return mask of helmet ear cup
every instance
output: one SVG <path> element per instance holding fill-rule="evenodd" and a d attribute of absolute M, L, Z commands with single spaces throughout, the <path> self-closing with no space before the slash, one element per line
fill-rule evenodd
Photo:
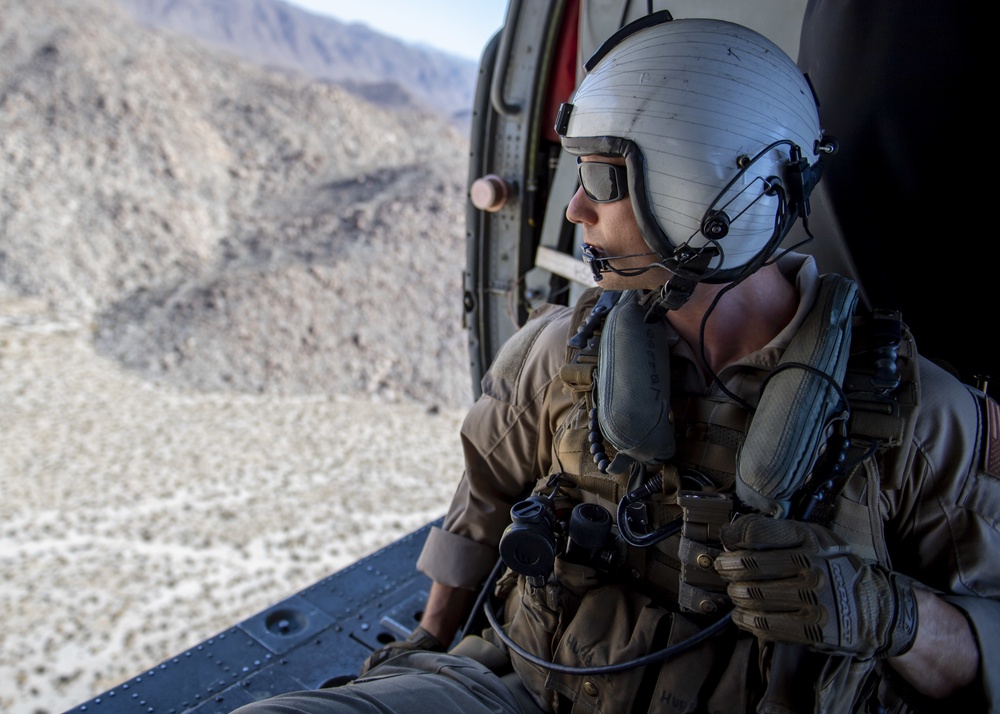
<path fill-rule="evenodd" d="M 724 210 L 716 210 L 714 209 L 707 212 L 702 221 L 701 226 L 701 233 L 710 240 L 714 241 L 725 237 L 729 232 L 731 220 Z"/>

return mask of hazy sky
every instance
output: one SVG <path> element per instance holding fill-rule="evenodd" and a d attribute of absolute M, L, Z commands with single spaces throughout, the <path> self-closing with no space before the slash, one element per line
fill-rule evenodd
<path fill-rule="evenodd" d="M 508 0 L 285 0 L 305 9 L 349 22 L 363 22 L 379 32 L 413 42 L 424 43 L 460 56 L 478 60 L 484 45 L 502 24 Z"/>

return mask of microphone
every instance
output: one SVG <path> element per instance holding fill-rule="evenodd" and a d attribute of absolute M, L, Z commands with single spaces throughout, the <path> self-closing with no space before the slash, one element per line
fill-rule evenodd
<path fill-rule="evenodd" d="M 606 259 L 599 257 L 594 248 L 586 244 L 582 244 L 582 251 L 584 262 L 588 264 L 592 272 L 594 281 L 599 282 L 603 280 L 603 272 L 608 272 L 611 268 L 607 264 Z"/>
<path fill-rule="evenodd" d="M 655 256 L 659 258 L 658 254 L 653 251 L 635 254 L 610 256 L 601 256 L 595 248 L 585 243 L 582 247 L 582 257 L 591 269 L 595 283 L 603 280 L 603 273 L 611 272 L 626 277 L 633 277 L 644 273 L 653 268 L 660 267 L 666 267 L 660 260 L 656 260 L 643 267 L 624 269 L 615 268 L 611 263 L 612 260 L 619 260 L 647 256 Z"/>

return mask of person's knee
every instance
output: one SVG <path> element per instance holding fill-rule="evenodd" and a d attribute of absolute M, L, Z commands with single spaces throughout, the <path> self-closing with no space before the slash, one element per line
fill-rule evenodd
<path fill-rule="evenodd" d="M 236 710 L 231 714 L 333 714 L 334 712 L 348 714 L 354 712 L 370 714 L 372 709 L 370 704 L 358 701 L 344 688 L 335 688 L 278 695 L 268 699 L 245 705 Z"/>
<path fill-rule="evenodd" d="M 403 712 L 426 711 L 442 714 L 462 714 L 506 712 L 518 714 L 522 711 L 517 699 L 505 683 L 480 662 L 469 658 L 441 653 L 414 651 L 404 653 L 387 660 L 356 680 L 340 687 L 283 695 L 238 709 L 235 714 L 371 714 L 398 714 Z"/>

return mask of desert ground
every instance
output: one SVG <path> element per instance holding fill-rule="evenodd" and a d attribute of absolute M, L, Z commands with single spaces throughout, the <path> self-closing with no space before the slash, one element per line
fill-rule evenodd
<path fill-rule="evenodd" d="M 63 711 L 314 582 L 443 514 L 461 471 L 458 432 L 464 409 L 324 396 L 286 396 L 199 392 L 149 382 L 98 355 L 92 347 L 92 325 L 56 315 L 31 299 L 0 299 L 0 603 L 6 622 L 0 633 L 0 711 L 23 714 Z"/>

